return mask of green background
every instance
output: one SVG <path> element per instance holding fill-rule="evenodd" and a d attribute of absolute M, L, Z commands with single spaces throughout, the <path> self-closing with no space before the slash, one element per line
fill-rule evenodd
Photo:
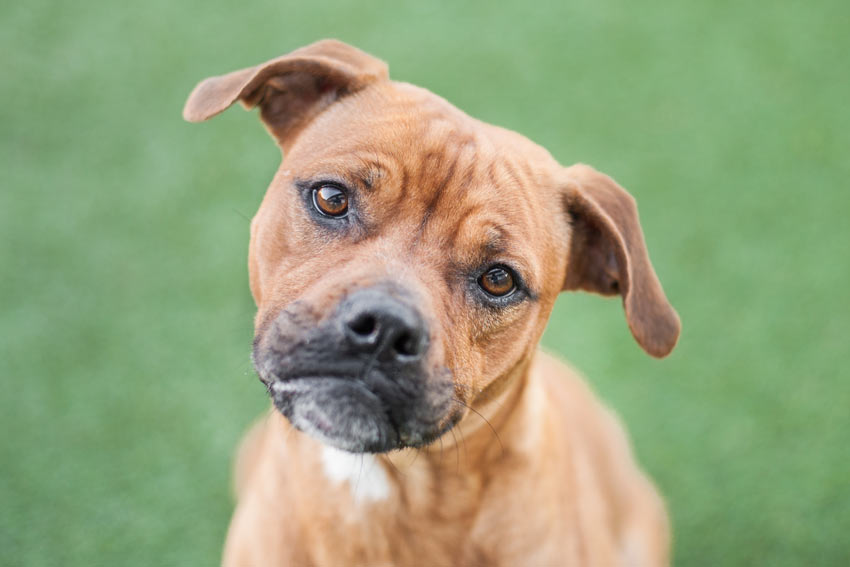
<path fill-rule="evenodd" d="M 614 2 L 279 2 L 102 2 L 3 2 L 0 10 L 0 562 L 12 565 L 211 565 L 217 563 L 232 505 L 229 489 L 230 458 L 242 431 L 269 403 L 249 364 L 253 309 L 246 272 L 247 227 L 280 158 L 255 116 L 235 108 L 208 124 L 189 125 L 179 115 L 185 98 L 198 79 L 261 62 L 323 37 L 337 37 L 386 59 L 395 78 L 427 87 L 476 117 L 520 131 L 551 150 L 562 163 L 584 161 L 615 177 L 636 196 L 654 265 L 684 324 L 679 347 L 660 362 L 643 354 L 628 334 L 619 301 L 575 294 L 560 299 L 543 344 L 572 361 L 625 420 L 640 459 L 667 498 L 674 525 L 677 565 L 842 565 L 850 558 L 850 382 L 846 359 L 850 319 L 848 280 L 850 144 L 850 8 L 847 2 Z"/>

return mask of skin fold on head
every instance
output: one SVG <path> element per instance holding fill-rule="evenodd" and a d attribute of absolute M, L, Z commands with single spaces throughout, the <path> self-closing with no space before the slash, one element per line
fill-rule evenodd
<path fill-rule="evenodd" d="M 277 408 L 298 428 L 326 443 L 352 452 L 379 452 L 431 444 L 479 404 L 498 395 L 525 372 L 559 292 L 578 289 L 622 297 L 628 324 L 637 342 L 652 356 L 666 356 L 676 343 L 681 325 L 650 264 L 633 199 L 612 179 L 583 164 L 563 168 L 545 150 L 515 133 L 477 121 L 424 89 L 389 80 L 386 64 L 344 43 L 326 39 L 259 66 L 204 80 L 192 93 L 183 112 L 188 121 L 206 120 L 238 101 L 248 108 L 259 106 L 261 118 L 284 155 L 252 224 L 249 263 L 251 292 L 258 306 L 253 361 Z"/>

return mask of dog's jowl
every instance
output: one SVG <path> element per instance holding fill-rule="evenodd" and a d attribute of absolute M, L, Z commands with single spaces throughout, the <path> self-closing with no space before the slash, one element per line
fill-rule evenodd
<path fill-rule="evenodd" d="M 545 150 L 516 133 L 479 122 L 424 89 L 390 80 L 384 62 L 342 43 L 328 39 L 262 64 L 202 81 L 190 95 L 183 114 L 190 122 L 207 120 L 238 101 L 248 108 L 259 107 L 262 121 L 283 153 L 283 160 L 250 227 L 249 282 L 257 307 L 253 361 L 275 409 L 248 434 L 239 451 L 236 470 L 238 501 L 225 545 L 224 563 L 234 565 L 665 565 L 669 554 L 668 521 L 662 500 L 636 465 L 622 429 L 573 371 L 536 348 L 557 295 L 567 289 L 621 296 L 628 325 L 639 346 L 658 358 L 672 351 L 681 328 L 650 263 L 633 198 L 612 179 L 585 165 L 561 166 Z"/>

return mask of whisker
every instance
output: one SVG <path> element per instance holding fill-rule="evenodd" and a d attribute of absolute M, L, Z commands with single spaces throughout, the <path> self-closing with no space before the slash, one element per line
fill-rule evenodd
<path fill-rule="evenodd" d="M 388 463 L 397 474 L 401 476 L 406 476 L 404 472 L 403 472 L 394 464 L 390 458 L 386 458 L 385 457 L 384 462 Z"/>
<path fill-rule="evenodd" d="M 459 451 L 457 438 L 454 432 L 454 428 L 453 428 L 449 430 L 452 433 L 456 455 L 456 474 L 459 474 Z"/>
<path fill-rule="evenodd" d="M 462 428 L 458 428 L 458 432 L 460 433 L 461 439 L 463 446 L 464 457 L 466 462 L 468 463 L 469 459 L 466 441 L 465 440 L 465 436 L 463 432 Z"/>
<path fill-rule="evenodd" d="M 487 419 L 481 413 L 470 406 L 461 400 L 455 397 L 451 398 L 456 402 L 460 404 L 468 409 L 480 417 L 489 427 L 493 433 L 499 443 L 502 454 L 504 454 L 504 447 L 499 436 L 497 431 Z"/>
<path fill-rule="evenodd" d="M 251 218 L 247 215 L 235 208 L 232 208 L 232 211 L 250 223 L 251 222 Z"/>
<path fill-rule="evenodd" d="M 364 463 L 365 459 L 363 454 L 360 454 L 360 464 L 358 476 L 354 489 L 353 494 L 356 501 L 356 498 L 359 486 L 363 473 Z"/>

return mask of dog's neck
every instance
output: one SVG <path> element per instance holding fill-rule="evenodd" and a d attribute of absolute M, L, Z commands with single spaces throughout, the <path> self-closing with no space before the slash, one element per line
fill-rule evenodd
<path fill-rule="evenodd" d="M 379 456 L 379 461 L 386 465 L 385 470 L 402 491 L 420 491 L 423 484 L 445 489 L 436 491 L 450 495 L 454 489 L 483 489 L 487 478 L 499 464 L 519 458 L 528 458 L 523 449 L 530 441 L 529 436 L 540 425 L 532 416 L 529 408 L 537 401 L 533 399 L 540 394 L 531 377 L 531 359 L 515 368 L 516 374 L 498 395 L 479 405 L 472 405 L 463 420 L 440 439 L 426 448 L 397 451 Z"/>
<path fill-rule="evenodd" d="M 437 516 L 445 519 L 474 517 L 477 509 L 482 505 L 491 478 L 499 478 L 503 472 L 531 466 L 541 457 L 537 450 L 542 424 L 533 409 L 546 403 L 539 382 L 532 377 L 532 356 L 512 370 L 517 373 L 509 379 L 501 392 L 484 403 L 473 405 L 462 420 L 440 439 L 425 448 L 400 450 L 378 455 L 355 455 L 325 446 L 301 433 L 294 432 L 288 424 L 276 430 L 281 434 L 275 442 L 285 442 L 293 434 L 299 437 L 301 446 L 319 457 L 318 464 L 329 486 L 350 492 L 355 508 L 363 512 L 388 505 L 396 518 L 405 517 L 409 519 Z M 333 500 L 326 503 L 329 508 L 337 507 L 340 503 L 327 494 Z M 285 461 L 277 461 L 282 467 L 287 468 Z"/>

